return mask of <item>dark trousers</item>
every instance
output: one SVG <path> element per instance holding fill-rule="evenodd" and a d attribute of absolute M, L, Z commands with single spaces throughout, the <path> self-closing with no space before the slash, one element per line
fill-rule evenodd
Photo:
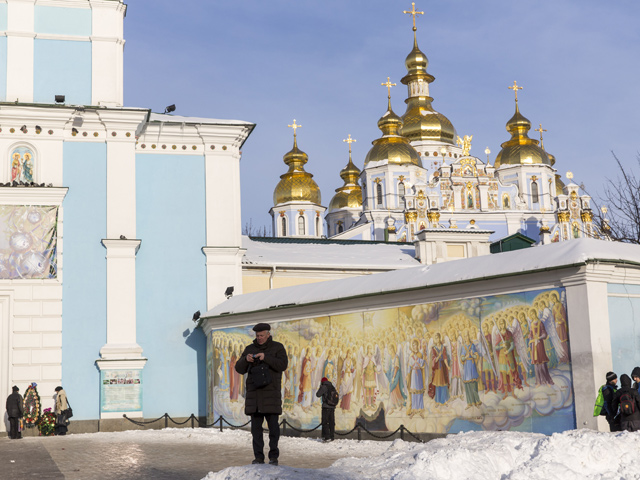
<path fill-rule="evenodd" d="M 9 435 L 11 439 L 17 439 L 21 438 L 21 432 L 19 432 L 19 428 L 20 418 L 14 417 L 9 417 L 10 429 Z"/>
<path fill-rule="evenodd" d="M 322 427 L 322 435 L 323 439 L 328 440 L 334 440 L 335 424 L 335 408 L 322 408 L 322 415 L 321 419 Z"/>
<path fill-rule="evenodd" d="M 269 460 L 278 459 L 279 455 L 278 443 L 280 435 L 279 420 L 279 414 L 268 414 L 256 413 L 251 415 L 251 430 L 253 442 L 254 459 L 265 461 L 264 450 L 263 423 L 266 418 L 269 433 L 269 452 L 268 456 Z"/>

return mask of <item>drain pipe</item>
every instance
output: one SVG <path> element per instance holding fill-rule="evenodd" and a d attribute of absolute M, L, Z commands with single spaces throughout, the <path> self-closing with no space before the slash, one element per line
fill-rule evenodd
<path fill-rule="evenodd" d="M 275 275 L 277 266 L 273 265 L 271 267 L 271 273 L 269 279 L 269 288 L 270 290 L 273 289 L 273 279 Z"/>

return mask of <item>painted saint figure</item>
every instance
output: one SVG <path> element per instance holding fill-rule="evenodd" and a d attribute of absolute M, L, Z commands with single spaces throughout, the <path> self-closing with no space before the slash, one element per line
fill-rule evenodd
<path fill-rule="evenodd" d="M 463 379 L 467 408 L 474 406 L 480 406 L 481 403 L 478 392 L 478 385 L 479 375 L 476 364 L 479 357 L 478 351 L 476 345 L 472 342 L 468 331 L 465 331 L 460 347 L 460 356 L 463 366 Z"/>
<path fill-rule="evenodd" d="M 13 154 L 13 158 L 11 168 L 11 180 L 14 181 L 20 181 L 21 171 L 21 163 L 20 161 L 21 157 L 20 153 L 17 152 Z"/>
<path fill-rule="evenodd" d="M 482 363 L 482 379 L 485 391 L 491 391 L 496 392 L 497 384 L 492 361 L 494 353 L 489 323 L 482 324 L 482 338 L 480 339 L 484 348 Z"/>
<path fill-rule="evenodd" d="M 406 396 L 404 392 L 404 384 L 402 375 L 401 358 L 394 344 L 390 344 L 389 348 L 392 359 L 389 378 L 389 388 L 390 392 L 389 397 L 388 414 L 392 413 L 396 410 L 402 409 L 406 402 Z"/>
<path fill-rule="evenodd" d="M 351 404 L 351 397 L 353 392 L 355 373 L 355 367 L 350 349 L 348 349 L 345 359 L 344 359 L 341 371 L 341 379 L 339 393 L 341 398 L 340 407 L 344 412 L 350 410 Z"/>
<path fill-rule="evenodd" d="M 33 182 L 33 164 L 31 158 L 31 153 L 25 152 L 23 156 L 24 160 L 22 166 L 22 171 L 24 182 L 29 183 Z"/>
<path fill-rule="evenodd" d="M 364 401 L 364 408 L 371 408 L 375 407 L 375 391 L 377 387 L 377 383 L 376 374 L 378 366 L 377 366 L 375 357 L 373 353 L 373 348 L 370 343 L 367 347 L 367 351 L 362 363 L 363 375 Z"/>
<path fill-rule="evenodd" d="M 441 335 L 440 333 L 436 333 L 434 337 L 434 344 L 431 351 L 431 366 L 433 371 L 432 378 L 432 383 L 435 387 L 435 400 L 437 404 L 446 404 L 449 400 L 449 377 L 448 373 L 449 367 L 449 362 L 447 350 L 445 345 L 443 345 Z"/>
<path fill-rule="evenodd" d="M 306 412 L 311 407 L 312 401 L 311 392 L 312 394 L 311 376 L 313 372 L 313 368 L 311 356 L 311 348 L 307 347 L 304 358 L 301 363 L 300 374 L 300 382 L 298 398 L 298 402 Z"/>
<path fill-rule="evenodd" d="M 407 384 L 410 395 L 410 405 L 408 411 L 409 416 L 418 413 L 422 413 L 424 406 L 424 398 L 423 398 L 425 390 L 424 385 L 424 371 L 425 361 L 419 351 L 419 341 L 414 338 L 411 343 L 411 355 L 408 361 L 408 380 Z"/>
<path fill-rule="evenodd" d="M 503 393 L 505 398 L 509 393 L 513 393 L 515 388 L 522 389 L 521 379 L 518 373 L 518 365 L 515 356 L 515 346 L 512 333 L 506 328 L 506 324 L 504 318 L 500 318 L 497 326 L 494 330 L 493 335 L 494 350 L 497 354 L 497 359 L 499 375 L 499 391 Z"/>
<path fill-rule="evenodd" d="M 533 307 L 529 313 L 533 318 L 530 328 L 529 336 L 530 340 L 531 362 L 534 367 L 535 373 L 536 385 L 554 385 L 548 370 L 548 363 L 549 359 L 546 354 L 544 341 L 547 339 L 547 332 L 544 325 L 537 315 L 537 311 Z"/>

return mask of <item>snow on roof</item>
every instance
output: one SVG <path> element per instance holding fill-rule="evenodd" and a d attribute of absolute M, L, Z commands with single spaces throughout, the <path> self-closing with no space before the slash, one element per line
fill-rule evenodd
<path fill-rule="evenodd" d="M 190 117 L 175 115 L 152 113 L 150 115 L 149 122 L 174 123 L 199 124 L 226 125 L 244 125 L 249 126 L 254 125 L 253 123 L 244 121 L 237 120 L 215 119 L 200 117 Z"/>
<path fill-rule="evenodd" d="M 478 280 L 517 273 L 529 272 L 584 264 L 591 260 L 619 262 L 640 264 L 640 246 L 622 243 L 590 239 L 578 239 L 548 245 L 424 266 L 350 278 L 256 292 L 230 298 L 206 313 L 203 317 L 213 317 L 221 315 L 253 312 L 283 306 L 301 305 L 349 298 L 357 296 L 378 294 L 423 287 L 430 287 L 463 281 Z"/>
<path fill-rule="evenodd" d="M 242 246 L 247 250 L 241 262 L 246 265 L 258 265 L 292 267 L 331 267 L 386 270 L 406 268 L 420 265 L 414 257 L 416 251 L 412 244 L 367 242 L 355 240 L 350 241 L 323 239 L 292 239 L 250 238 L 243 235 Z"/>

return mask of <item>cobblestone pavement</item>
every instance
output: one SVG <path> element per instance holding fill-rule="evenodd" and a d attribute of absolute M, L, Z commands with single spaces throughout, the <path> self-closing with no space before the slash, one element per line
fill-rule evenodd
<path fill-rule="evenodd" d="M 228 467 L 246 465 L 253 459 L 250 445 L 243 451 L 238 451 L 237 447 L 180 442 L 146 443 L 125 440 L 115 441 L 94 440 L 84 435 L 70 435 L 61 437 L 27 437 L 20 440 L 10 440 L 6 437 L 0 438 L 0 480 L 44 479 L 93 480 L 129 479 L 136 480 L 202 479 L 209 471 L 218 471 Z M 339 456 L 324 455 L 320 458 L 304 458 L 281 451 L 280 464 L 299 468 L 322 468 L 330 466 Z"/>

